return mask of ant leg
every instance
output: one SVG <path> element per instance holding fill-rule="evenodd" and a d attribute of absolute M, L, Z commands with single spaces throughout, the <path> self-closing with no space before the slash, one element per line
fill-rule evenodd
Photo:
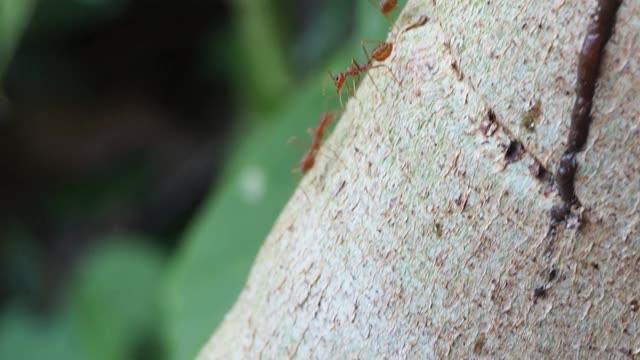
<path fill-rule="evenodd" d="M 358 101 L 358 104 L 361 110 L 362 110 L 362 103 L 359 99 L 356 94 L 356 84 L 358 84 L 359 83 L 361 78 L 360 74 L 359 74 L 355 75 L 354 75 L 352 79 L 354 89 L 353 93 L 353 97 Z M 354 78 L 357 76 L 357 80 Z"/>
<path fill-rule="evenodd" d="M 370 73 L 369 76 L 369 78 L 379 94 L 380 94 L 383 100 L 384 100 L 384 93 L 380 91 L 380 90 L 376 83 L 373 79 L 373 78 Z"/>
<path fill-rule="evenodd" d="M 401 86 L 401 83 L 395 74 L 391 69 L 390 67 L 384 64 L 379 64 L 374 66 L 373 66 L 369 69 L 380 68 L 386 68 L 392 76 L 397 84 L 399 85 L 397 86 Z"/>
<path fill-rule="evenodd" d="M 323 108 L 329 108 L 329 103 L 330 99 L 329 99 L 325 96 L 323 96 Z"/>
<path fill-rule="evenodd" d="M 300 189 L 309 203 L 312 203 L 309 197 L 306 193 L 302 187 L 301 185 L 300 188 Z"/>
<path fill-rule="evenodd" d="M 357 84 L 359 83 L 361 78 L 359 74 L 355 75 L 352 75 L 352 85 L 353 87 L 351 93 L 354 99 L 355 98 L 359 103 L 360 101 L 357 96 L 356 92 L 357 88 Z M 357 76 L 357 80 L 356 78 Z"/>
<path fill-rule="evenodd" d="M 296 137 L 291 137 L 287 140 L 287 144 L 291 145 L 295 144 L 299 144 L 298 145 L 303 141 L 300 138 Z"/>
<path fill-rule="evenodd" d="M 361 42 L 361 46 L 366 57 L 368 65 L 369 64 L 371 64 L 373 60 L 373 59 L 368 52 L 366 48 L 366 44 L 376 44 L 378 45 L 385 44 L 385 41 L 373 40 L 362 40 Z"/>
<path fill-rule="evenodd" d="M 366 48 L 365 44 L 370 41 L 366 40 L 362 40 L 361 43 L 362 48 L 367 60 L 367 63 L 370 64 L 372 63 L 372 60 L 367 51 Z"/>
<path fill-rule="evenodd" d="M 345 87 L 348 95 L 350 95 L 354 97 L 355 99 L 355 88 L 352 88 L 347 81 L 346 83 L 345 81 Z M 354 86 L 355 86 L 355 84 L 351 85 Z"/>
<path fill-rule="evenodd" d="M 341 160 L 339 156 L 334 150 L 327 146 L 323 144 L 321 153 L 319 150 L 318 155 L 318 156 L 323 155 L 323 156 L 327 156 L 329 159 L 336 160 L 346 167 L 346 164 Z M 331 155 L 328 154 L 324 154 L 325 151 L 329 152 Z"/>
<path fill-rule="evenodd" d="M 384 14 L 384 16 L 389 25 L 390 29 L 393 29 L 393 21 L 390 15 L 391 14 Z"/>
<path fill-rule="evenodd" d="M 302 171 L 298 168 L 296 168 L 291 171 L 292 176 L 296 176 L 301 173 L 300 177 L 303 177 Z M 300 186 L 298 187 L 305 197 L 310 204 L 311 202 L 311 201 L 309 197 L 305 191 L 303 190 L 302 186 Z"/>
<path fill-rule="evenodd" d="M 322 96 L 325 97 L 326 95 L 326 88 L 327 82 L 325 77 L 323 81 Z M 327 73 L 329 77 L 330 78 L 333 80 L 333 77 L 330 72 Z"/>
<path fill-rule="evenodd" d="M 353 91 L 352 94 L 355 99 L 356 96 L 356 92 L 357 90 L 355 77 L 352 77 L 352 86 Z M 360 79 L 360 78 L 359 74 L 358 77 L 358 83 Z"/>

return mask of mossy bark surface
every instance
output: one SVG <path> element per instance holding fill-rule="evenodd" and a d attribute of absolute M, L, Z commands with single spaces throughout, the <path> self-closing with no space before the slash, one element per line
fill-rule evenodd
<path fill-rule="evenodd" d="M 240 298 L 200 354 L 200 358 L 457 358 L 630 358 L 640 351 L 640 1 L 625 1 L 619 11 L 615 31 L 606 48 L 595 98 L 591 131 L 585 150 L 580 154 L 576 190 L 582 205 L 567 222 L 551 228 L 548 212 L 559 201 L 547 177 L 538 177 L 538 167 L 554 172 L 565 145 L 573 102 L 578 53 L 597 1 L 448 1 L 410 0 L 389 37 L 395 42 L 394 54 L 386 61 L 402 84 L 398 85 L 386 68 L 377 68 L 363 81 L 325 145 L 313 170 L 307 174 L 265 241 Z M 403 33 L 398 31 L 425 14 L 430 19 L 425 25 Z"/>

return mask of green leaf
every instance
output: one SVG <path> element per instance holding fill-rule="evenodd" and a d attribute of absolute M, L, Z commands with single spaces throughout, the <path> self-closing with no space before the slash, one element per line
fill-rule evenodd
<path fill-rule="evenodd" d="M 370 40 L 386 40 L 386 33 L 390 31 L 389 24 L 383 15 L 368 1 L 359 1 L 357 9 L 357 24 L 356 35 L 353 39 L 359 47 L 359 45 L 361 40 L 365 39 Z M 401 8 L 400 5 L 397 7 Z"/>
<path fill-rule="evenodd" d="M 79 266 L 69 293 L 69 301 L 46 318 L 39 318 L 20 306 L 7 306 L 0 318 L 0 359 L 50 359 L 54 360 L 97 359 L 122 359 L 135 358 L 135 351 L 151 337 L 158 336 L 160 313 L 159 308 L 164 262 L 161 255 L 156 249 L 136 244 L 140 239 L 120 236 L 95 249 Z"/>
<path fill-rule="evenodd" d="M 37 2 L 37 5 L 33 14 L 33 18 L 29 28 L 29 35 L 34 34 L 38 37 L 43 35 L 49 38 L 55 38 L 76 31 L 82 31 L 90 26 L 108 21 L 115 18 L 123 12 L 131 1 L 129 0 L 42 0 Z"/>
<path fill-rule="evenodd" d="M 82 263 L 69 295 L 69 310 L 73 326 L 90 359 L 122 359 L 131 357 L 134 350 L 148 339 L 159 326 L 161 289 L 164 273 L 163 269 L 164 263 L 162 256 L 157 249 L 141 245 L 142 241 L 130 236 L 107 241 L 105 245 L 96 248 Z"/>
<path fill-rule="evenodd" d="M 20 223 L 7 221 L 2 224 L 3 227 L 0 231 L 0 269 L 0 281 L 9 293 L 17 294 L 17 296 L 35 297 L 38 289 L 42 287 L 43 258 L 40 250 L 36 245 L 33 236 L 27 227 Z"/>
<path fill-rule="evenodd" d="M 278 18 L 274 0 L 238 0 L 233 2 L 237 37 L 235 42 L 240 45 L 239 57 L 236 61 L 240 67 L 236 69 L 237 79 L 235 86 L 239 86 L 245 99 L 249 99 L 261 109 L 272 109 L 291 88 L 292 80 L 290 66 L 287 62 L 283 37 L 283 29 L 285 25 Z M 228 51 L 227 45 L 222 52 Z M 221 49 L 216 49 L 219 54 Z"/>
<path fill-rule="evenodd" d="M 0 80 L 6 68 L 11 59 L 12 55 L 31 15 L 33 8 L 35 4 L 35 0 L 0 0 Z"/>
<path fill-rule="evenodd" d="M 0 359 L 38 360 L 42 359 L 57 360 L 79 360 L 88 358 L 87 354 L 83 352 L 81 344 L 66 314 L 57 314 L 47 321 L 37 318 L 22 307 L 15 305 L 8 305 L 0 316 Z"/>

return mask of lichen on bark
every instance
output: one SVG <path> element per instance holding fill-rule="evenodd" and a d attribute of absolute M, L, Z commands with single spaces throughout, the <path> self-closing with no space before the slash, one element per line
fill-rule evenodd
<path fill-rule="evenodd" d="M 412 0 L 403 11 L 396 26 L 400 29 L 426 14 L 430 21 L 395 38 L 394 54 L 387 62 L 402 84 L 397 84 L 384 67 L 371 72 L 379 91 L 365 78 L 321 152 L 314 169 L 305 177 L 265 241 L 239 299 L 200 354 L 200 358 L 399 358 L 485 357 L 490 358 L 623 358 L 640 353 L 640 215 L 637 208 L 640 202 L 640 62 L 640 3 L 632 1 L 623 2 L 614 34 L 608 45 L 594 103 L 591 134 L 580 160 L 576 190 L 584 209 L 564 227 L 551 228 L 548 212 L 556 200 L 548 179 L 533 176 L 528 168 L 537 162 L 547 169 L 556 169 L 568 130 L 578 52 L 596 1 L 448 1 Z M 531 125 L 521 127 L 521 118 L 535 104 L 539 107 Z M 523 153 L 515 158 L 504 156 L 513 141 L 520 143 Z"/>

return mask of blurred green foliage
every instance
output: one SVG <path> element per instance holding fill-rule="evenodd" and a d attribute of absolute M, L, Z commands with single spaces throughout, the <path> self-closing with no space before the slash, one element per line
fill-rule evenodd
<path fill-rule="evenodd" d="M 109 239 L 102 239 L 103 246 L 95 247 L 79 266 L 80 270 L 72 281 L 66 299 L 61 299 L 61 308 L 45 319 L 34 315 L 19 304 L 7 306 L 0 316 L 0 359 L 123 359 L 135 357 L 133 352 L 144 347 L 150 333 L 157 332 L 161 325 L 161 316 L 158 299 L 161 297 L 164 273 L 164 255 L 154 248 L 137 244 L 143 243 L 132 236 L 123 235 Z M 160 344 L 152 344 L 147 349 L 158 351 Z M 155 358 L 146 354 L 145 358 Z"/>
<path fill-rule="evenodd" d="M 73 329 L 68 316 L 60 314 L 44 321 L 20 305 L 8 305 L 0 315 L 0 359 L 19 359 L 32 360 L 41 359 L 58 359 L 79 360 L 88 358 L 88 354 L 83 352 L 82 345 Z"/>
<path fill-rule="evenodd" d="M 131 351 L 144 346 L 148 336 L 158 329 L 161 324 L 159 302 L 163 278 L 164 256 L 156 249 L 147 246 L 135 245 L 145 243 L 131 238 L 121 237 L 117 239 L 103 239 L 105 246 L 97 249 L 80 264 L 82 271 L 78 273 L 70 292 L 68 303 L 72 326 L 91 359 L 124 359 L 132 356 Z M 156 347 L 161 344 L 151 344 Z"/>
<path fill-rule="evenodd" d="M 388 23 L 367 0 L 358 0 L 354 31 L 347 38 L 340 38 L 345 23 L 353 22 L 348 17 L 349 2 L 335 0 L 314 18 L 309 30 L 294 43 L 291 33 L 291 19 L 282 18 L 286 4 L 283 0 L 235 0 L 234 28 L 218 36 L 212 35 L 202 68 L 229 77 L 235 90 L 251 107 L 242 114 L 242 125 L 236 128 L 236 140 L 222 176 L 181 240 L 182 246 L 176 254 L 163 254 L 156 248 L 133 236 L 124 235 L 102 241 L 105 245 L 92 248 L 90 253 L 78 267 L 69 289 L 57 308 L 46 317 L 36 316 L 19 303 L 5 307 L 0 316 L 0 359 L 109 359 L 146 358 L 192 359 L 218 325 L 239 294 L 259 247 L 300 179 L 300 175 L 291 175 L 305 149 L 286 144 L 291 137 L 301 137 L 303 145 L 309 143 L 306 129 L 315 127 L 322 111 L 339 109 L 333 88 L 329 85 L 326 98 L 322 92 L 329 68 L 334 72 L 344 69 L 352 58 L 363 60 L 360 39 L 385 39 Z M 59 2 L 45 0 L 34 16 L 39 24 L 32 31 L 46 31 L 57 24 L 72 27 L 82 23 L 116 15 L 125 0 L 66 0 Z M 33 0 L 0 0 L 0 74 L 7 63 L 32 10 Z M 63 211 L 74 211 L 73 196 L 62 195 L 49 203 Z M 108 193 L 95 197 L 101 191 L 89 188 L 77 196 L 95 198 L 100 202 L 108 202 Z M 123 186 L 113 185 L 113 191 L 126 191 L 140 183 L 123 179 Z M 9 253 L 29 254 L 33 250 L 14 244 Z M 28 238 L 28 233 L 18 230 L 13 239 Z M 297 80 L 299 73 L 308 73 L 307 79 Z M 328 59 L 325 53 L 334 48 Z"/>
<path fill-rule="evenodd" d="M 236 34 L 235 42 L 239 48 L 238 54 L 239 68 L 237 72 L 238 80 L 234 82 L 245 96 L 259 107 L 268 109 L 272 104 L 276 104 L 279 98 L 289 91 L 293 80 L 286 61 L 283 40 L 285 29 L 281 26 L 285 23 L 278 20 L 277 15 L 283 12 L 278 9 L 283 6 L 282 1 L 268 0 L 236 0 L 231 3 L 234 7 Z M 224 48 L 217 50 L 218 53 L 223 52 Z"/>
<path fill-rule="evenodd" d="M 1 79 L 5 69 L 11 58 L 11 57 L 29 19 L 36 0 L 0 0 L 0 79 Z"/>
<path fill-rule="evenodd" d="M 47 34 L 50 36 L 67 33 L 74 30 L 81 30 L 83 26 L 96 24 L 115 17 L 120 14 L 130 0 L 29 0 L 38 2 L 33 14 L 32 23 L 30 27 L 29 32 L 35 35 L 40 34 Z"/>

